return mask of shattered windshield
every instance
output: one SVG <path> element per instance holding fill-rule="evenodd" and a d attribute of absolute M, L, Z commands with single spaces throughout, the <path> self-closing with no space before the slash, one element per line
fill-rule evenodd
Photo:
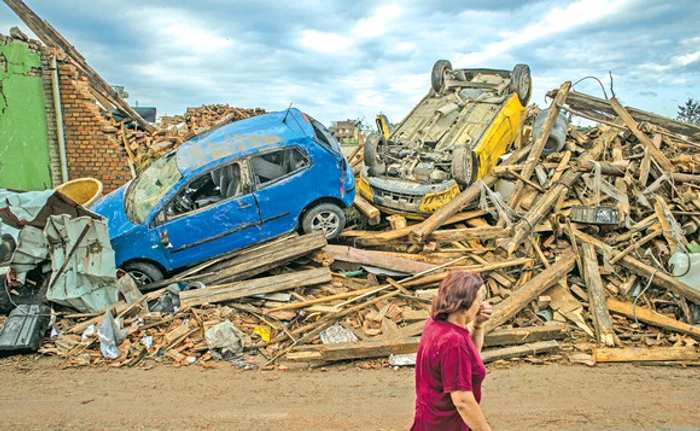
<path fill-rule="evenodd" d="M 137 224 L 141 224 L 153 209 L 167 193 L 182 177 L 176 162 L 175 151 L 162 157 L 154 162 L 138 177 L 134 181 L 128 189 L 125 201 L 125 210 L 128 218 L 133 222 Z"/>

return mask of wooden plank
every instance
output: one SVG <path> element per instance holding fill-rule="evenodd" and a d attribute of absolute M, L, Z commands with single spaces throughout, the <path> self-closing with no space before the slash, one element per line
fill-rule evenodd
<path fill-rule="evenodd" d="M 505 360 L 523 356 L 554 352 L 559 350 L 559 342 L 555 340 L 551 340 L 497 349 L 490 349 L 482 351 L 481 356 L 483 362 L 488 363 L 500 360 Z"/>
<path fill-rule="evenodd" d="M 556 322 L 549 322 L 542 326 L 536 326 L 516 328 L 498 328 L 485 335 L 484 344 L 487 347 L 495 347 L 508 345 L 530 343 L 549 340 L 560 340 L 566 337 L 566 325 Z"/>
<path fill-rule="evenodd" d="M 408 281 L 401 284 L 405 287 L 412 287 L 425 285 L 442 281 L 450 271 L 457 270 L 466 271 L 470 271 L 478 273 L 482 273 L 504 268 L 515 266 L 521 266 L 533 262 L 533 259 L 529 258 L 519 258 L 505 261 L 480 265 L 462 266 L 451 266 L 447 268 L 445 272 L 426 276 L 416 280 Z"/>
<path fill-rule="evenodd" d="M 432 233 L 429 237 L 429 241 L 442 242 L 447 242 L 479 240 L 484 240 L 509 237 L 511 233 L 509 229 L 493 226 L 483 226 L 483 227 L 442 230 L 438 230 Z"/>
<path fill-rule="evenodd" d="M 183 306 L 195 306 L 207 303 L 214 303 L 232 300 L 262 294 L 267 294 L 295 288 L 331 282 L 332 276 L 329 268 L 325 267 L 306 271 L 293 272 L 270 277 L 259 278 L 230 284 L 186 291 L 180 293 L 180 300 Z"/>
<path fill-rule="evenodd" d="M 511 208 L 516 208 L 522 197 L 525 189 L 525 183 L 531 177 L 540 158 L 543 150 L 550 137 L 553 128 L 558 118 L 560 111 L 559 105 L 564 104 L 567 95 L 571 87 L 571 82 L 565 81 L 560 87 L 550 105 L 549 110 L 538 135 L 529 154 L 521 173 L 521 178 L 516 183 L 508 203 Z"/>
<path fill-rule="evenodd" d="M 698 359 L 698 355 L 697 350 L 693 347 L 663 347 L 643 348 L 630 347 L 621 349 L 609 348 L 597 348 L 591 349 L 597 363 L 620 362 L 636 362 L 659 361 L 694 361 Z"/>
<path fill-rule="evenodd" d="M 662 170 L 669 172 L 675 172 L 675 168 L 661 150 L 655 146 L 649 137 L 641 131 L 640 131 L 636 122 L 633 118 L 617 100 L 614 96 L 610 100 L 610 104 L 620 118 L 625 124 L 645 147 L 650 154 L 654 161 L 658 163 Z"/>
<path fill-rule="evenodd" d="M 528 304 L 569 273 L 575 267 L 575 257 L 573 253 L 569 252 L 563 256 L 551 266 L 540 273 L 514 292 L 507 298 L 495 306 L 491 319 L 486 322 L 486 333 L 505 323 L 513 317 Z"/>
<path fill-rule="evenodd" d="M 270 243 L 270 245 L 261 247 L 254 252 L 243 254 L 221 263 L 212 268 L 215 272 L 189 277 L 185 280 L 198 280 L 208 284 L 223 282 L 229 282 L 248 278 L 284 264 L 294 259 L 321 249 L 328 244 L 322 231 L 309 234 L 297 237 L 289 237 L 282 241 Z M 217 267 L 225 268 L 217 271 Z"/>
<path fill-rule="evenodd" d="M 700 327 L 693 326 L 668 317 L 658 313 L 648 308 L 639 305 L 635 307 L 632 303 L 624 302 L 611 298 L 607 298 L 607 304 L 608 308 L 611 312 L 623 315 L 631 319 L 637 318 L 638 320 L 647 324 L 682 334 L 688 335 L 700 341 Z"/>
<path fill-rule="evenodd" d="M 468 187 L 451 201 L 444 205 L 420 224 L 414 228 L 411 234 L 412 239 L 418 242 L 422 242 L 440 227 L 446 223 L 449 219 L 478 198 L 481 193 L 481 187 L 478 182 Z M 518 164 L 530 151 L 531 146 L 527 146 L 516 151 L 505 161 L 500 166 L 505 166 Z M 488 174 L 480 180 L 490 187 L 499 179 L 494 175 Z"/>
<path fill-rule="evenodd" d="M 357 193 L 353 202 L 355 207 L 363 214 L 368 218 L 370 225 L 375 225 L 380 223 L 381 219 L 381 214 L 380 210 L 375 207 L 371 204 L 358 193 Z"/>
<path fill-rule="evenodd" d="M 364 250 L 346 246 L 336 245 L 327 245 L 323 250 L 331 259 L 347 262 L 376 267 L 409 274 L 413 274 L 434 269 L 437 265 L 397 257 L 389 255 L 380 251 L 374 251 Z"/>
<path fill-rule="evenodd" d="M 628 107 L 626 109 L 636 122 L 647 122 L 663 128 L 672 132 L 691 137 L 700 137 L 700 127 L 687 123 L 674 120 L 658 115 L 634 108 Z M 566 104 L 578 110 L 592 110 L 601 112 L 611 116 L 615 115 L 615 111 L 612 107 L 609 101 L 571 90 L 567 96 Z M 548 93 L 548 97 L 554 97 L 556 89 Z"/>
<path fill-rule="evenodd" d="M 584 269 L 584 277 L 586 282 L 589 304 L 589 310 L 592 316 L 597 338 L 600 345 L 611 347 L 615 347 L 615 335 L 612 327 L 612 323 L 606 303 L 605 296 L 605 292 L 599 270 L 597 256 L 593 245 L 583 242 L 581 250 L 581 257 Z"/>
<path fill-rule="evenodd" d="M 314 305 L 332 301 L 345 299 L 361 295 L 377 289 L 372 287 L 364 289 L 348 292 L 333 295 L 325 296 L 311 300 L 288 304 L 275 308 L 264 311 L 264 314 L 272 314 L 276 312 L 304 308 Z"/>
<path fill-rule="evenodd" d="M 578 172 L 594 172 L 596 163 L 600 165 L 602 175 L 605 175 L 617 177 L 624 177 L 630 162 L 626 160 L 612 163 L 608 162 L 596 162 L 588 160 L 577 160 L 571 164 L 574 170 Z"/>
<path fill-rule="evenodd" d="M 407 237 L 419 224 L 413 224 L 400 229 L 382 232 L 370 231 L 357 231 L 349 230 L 340 234 L 341 238 L 351 239 L 354 246 L 361 246 L 368 247 L 383 246 L 391 244 L 402 238 Z M 445 223 L 445 225 L 453 224 L 483 216 L 486 212 L 482 210 L 473 210 L 468 212 L 459 213 L 449 218 Z"/>
<path fill-rule="evenodd" d="M 377 341 L 373 340 L 362 341 L 353 343 L 345 343 L 327 344 L 318 346 L 314 346 L 313 350 L 302 350 L 293 351 L 287 354 L 287 359 L 293 361 L 332 361 L 362 359 L 367 359 L 381 357 L 387 357 L 392 354 L 396 354 L 413 353 L 417 351 L 420 338 L 414 337 L 401 340 L 381 340 Z"/>

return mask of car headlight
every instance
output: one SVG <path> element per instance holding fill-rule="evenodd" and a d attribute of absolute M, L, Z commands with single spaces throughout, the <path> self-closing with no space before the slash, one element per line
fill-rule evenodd
<path fill-rule="evenodd" d="M 367 179 L 362 176 L 361 175 L 357 184 L 358 190 L 361 196 L 370 201 L 374 201 L 374 196 L 371 188 Z"/>
<path fill-rule="evenodd" d="M 419 207 L 419 211 L 426 213 L 432 213 L 457 196 L 460 192 L 459 188 L 457 184 L 454 184 L 446 190 L 441 192 L 431 193 L 425 195 Z"/>

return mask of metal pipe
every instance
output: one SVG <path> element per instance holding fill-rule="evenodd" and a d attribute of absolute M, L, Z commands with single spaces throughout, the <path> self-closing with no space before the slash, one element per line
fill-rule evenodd
<path fill-rule="evenodd" d="M 59 82 L 56 57 L 52 55 L 50 62 L 50 67 L 52 71 L 51 79 L 52 83 L 53 96 L 55 115 L 58 140 L 62 182 L 64 183 L 69 180 L 67 162 L 65 139 L 64 132 L 61 100 Z"/>

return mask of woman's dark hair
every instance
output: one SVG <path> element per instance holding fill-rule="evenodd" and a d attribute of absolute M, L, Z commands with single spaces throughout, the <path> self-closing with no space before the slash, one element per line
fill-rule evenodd
<path fill-rule="evenodd" d="M 431 313 L 434 320 L 446 320 L 450 313 L 466 310 L 470 308 L 476 299 L 480 288 L 483 284 L 483 280 L 476 273 L 467 271 L 451 271 L 441 283 L 436 297 L 433 300 Z"/>

